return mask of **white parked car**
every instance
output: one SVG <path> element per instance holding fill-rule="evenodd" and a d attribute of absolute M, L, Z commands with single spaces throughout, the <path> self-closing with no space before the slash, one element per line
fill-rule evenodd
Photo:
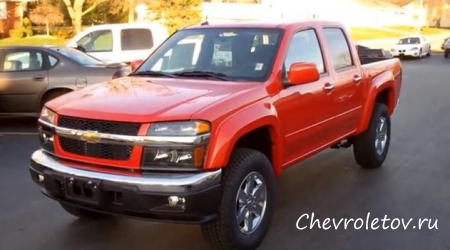
<path fill-rule="evenodd" d="M 424 56 L 429 57 L 431 52 L 431 46 L 430 41 L 426 38 L 422 36 L 410 36 L 406 37 L 403 37 L 398 40 L 396 44 L 392 47 L 390 51 L 393 57 L 413 57 L 420 58 Z"/>
<path fill-rule="evenodd" d="M 68 47 L 74 47 L 100 60 L 110 63 L 131 62 L 137 60 L 145 60 L 169 35 L 166 28 L 162 25 L 157 23 L 122 23 L 120 24 L 107 24 L 92 26 L 87 28 L 72 38 L 66 45 Z"/>

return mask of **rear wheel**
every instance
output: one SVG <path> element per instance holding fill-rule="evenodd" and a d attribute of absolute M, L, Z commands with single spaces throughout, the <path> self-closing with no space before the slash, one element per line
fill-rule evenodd
<path fill-rule="evenodd" d="M 431 45 L 428 49 L 428 51 L 426 55 L 426 57 L 430 57 L 431 55 Z"/>
<path fill-rule="evenodd" d="M 61 203 L 62 208 L 68 213 L 78 218 L 83 219 L 94 220 L 98 220 L 110 217 L 109 215 L 92 211 L 84 209 L 70 205 L 64 204 Z"/>
<path fill-rule="evenodd" d="M 256 249 L 262 242 L 270 226 L 274 211 L 275 205 L 275 179 L 271 163 L 263 153 L 250 149 L 239 148 L 234 150 L 229 164 L 225 170 L 222 182 L 222 197 L 218 209 L 216 219 L 208 223 L 202 224 L 202 231 L 205 237 L 215 248 L 224 250 L 239 249 Z"/>
<path fill-rule="evenodd" d="M 447 50 L 445 50 L 444 55 L 445 58 L 448 58 L 449 56 L 449 51 Z"/>
<path fill-rule="evenodd" d="M 389 149 L 390 141 L 391 125 L 389 113 L 387 106 L 381 103 L 375 103 L 372 116 L 367 130 L 355 138 L 353 146 L 353 149 L 356 162 L 363 168 L 377 168 L 381 167 L 385 160 Z"/>

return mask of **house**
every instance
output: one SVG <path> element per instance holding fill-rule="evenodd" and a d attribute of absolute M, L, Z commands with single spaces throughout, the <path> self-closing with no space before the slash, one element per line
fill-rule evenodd
<path fill-rule="evenodd" d="M 9 37 L 9 30 L 16 28 L 20 26 L 25 12 L 27 8 L 27 3 L 35 1 L 36 0 L 0 0 L 0 34 L 1 38 Z"/>

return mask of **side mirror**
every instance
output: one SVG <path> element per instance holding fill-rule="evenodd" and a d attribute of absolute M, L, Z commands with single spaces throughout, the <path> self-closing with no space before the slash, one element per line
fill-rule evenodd
<path fill-rule="evenodd" d="M 320 75 L 316 66 L 314 63 L 293 63 L 290 67 L 287 77 L 288 80 L 290 84 L 295 85 L 300 85 L 309 83 L 314 82 L 320 79 Z"/>
<path fill-rule="evenodd" d="M 134 60 L 136 61 L 132 61 L 130 65 L 131 71 L 132 72 L 137 68 L 143 63 L 143 60 Z"/>

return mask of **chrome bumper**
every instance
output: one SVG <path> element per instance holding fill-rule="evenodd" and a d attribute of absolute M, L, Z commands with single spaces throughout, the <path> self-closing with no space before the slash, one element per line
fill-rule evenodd
<path fill-rule="evenodd" d="M 117 175 L 78 169 L 68 164 L 63 164 L 55 158 L 44 153 L 43 150 L 36 150 L 31 157 L 31 164 L 30 168 L 45 178 L 45 171 L 53 171 L 63 175 L 67 175 L 108 182 L 119 184 L 136 186 L 140 191 L 160 193 L 180 193 L 200 191 L 212 187 L 220 185 L 221 177 L 221 169 L 209 172 L 193 173 L 151 173 L 137 177 Z"/>

